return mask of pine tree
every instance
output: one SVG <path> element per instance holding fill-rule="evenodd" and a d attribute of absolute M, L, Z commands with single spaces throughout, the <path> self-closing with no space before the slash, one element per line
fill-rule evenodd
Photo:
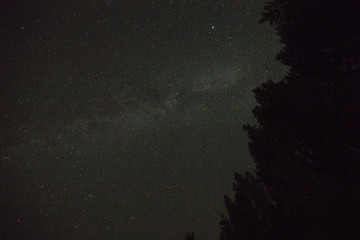
<path fill-rule="evenodd" d="M 258 122 L 257 126 L 245 125 L 250 140 L 249 149 L 258 169 L 254 174 L 236 175 L 234 185 L 235 197 L 234 202 L 225 196 L 225 202 L 229 216 L 221 220 L 221 239 L 360 239 L 359 223 L 360 213 L 360 61 L 360 2 L 353 0 L 331 0 L 327 1 L 317 0 L 274 0 L 267 3 L 261 21 L 274 25 L 284 47 L 276 58 L 289 67 L 289 73 L 279 82 L 268 81 L 253 91 L 259 105 L 252 111 Z"/>
<path fill-rule="evenodd" d="M 185 240 L 194 240 L 194 233 L 193 232 L 189 233 L 191 232 L 187 232 L 185 236 Z"/>

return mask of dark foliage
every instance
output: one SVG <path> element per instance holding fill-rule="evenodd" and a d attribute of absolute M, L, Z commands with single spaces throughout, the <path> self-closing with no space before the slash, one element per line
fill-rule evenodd
<path fill-rule="evenodd" d="M 330 73 L 338 71 L 347 72 L 359 68 L 360 52 L 360 46 L 359 41 L 360 35 L 359 1 L 357 0 L 329 0 L 325 1 L 319 0 L 272 0 L 266 4 L 261 22 L 267 22 L 274 25 L 281 40 L 284 45 L 284 49 L 278 54 L 277 58 L 286 65 L 290 66 L 293 70 L 304 73 Z"/>
<path fill-rule="evenodd" d="M 189 231 L 185 236 L 185 240 L 194 240 L 194 233 L 192 232 L 190 233 Z"/>
<path fill-rule="evenodd" d="M 261 21 L 274 25 L 284 47 L 277 57 L 283 63 L 289 67 L 289 74 L 278 82 L 269 81 L 254 90 L 258 105 L 253 111 L 259 126 L 244 126 L 250 139 L 249 148 L 257 167 L 255 174 L 235 175 L 234 189 L 235 193 L 234 202 L 225 196 L 225 202 L 229 216 L 221 220 L 221 240 L 254 239 L 360 239 L 360 85 L 360 1 L 356 0 L 274 0 L 267 3 Z"/>

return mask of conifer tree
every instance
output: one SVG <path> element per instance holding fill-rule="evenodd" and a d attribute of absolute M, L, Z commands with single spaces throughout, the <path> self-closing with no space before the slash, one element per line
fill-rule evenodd
<path fill-rule="evenodd" d="M 223 216 L 221 223 L 221 240 L 237 239 L 360 239 L 359 221 L 360 217 L 360 41 L 360 2 L 356 0 L 272 0 L 266 4 L 261 21 L 269 23 L 275 27 L 284 47 L 277 56 L 278 60 L 289 67 L 289 72 L 282 80 L 275 83 L 270 80 L 254 90 L 255 96 L 258 103 L 253 112 L 258 122 L 256 126 L 246 125 L 244 129 L 248 132 L 250 153 L 256 164 L 256 173 L 241 175 L 236 173 L 234 187 L 235 196 L 233 201 L 225 197 L 228 216 Z"/>
<path fill-rule="evenodd" d="M 193 232 L 189 233 L 191 232 L 187 232 L 185 236 L 185 240 L 194 240 L 194 233 Z"/>

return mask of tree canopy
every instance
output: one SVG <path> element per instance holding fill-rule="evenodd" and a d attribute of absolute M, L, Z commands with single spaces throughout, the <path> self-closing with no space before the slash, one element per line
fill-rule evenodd
<path fill-rule="evenodd" d="M 221 223 L 221 240 L 253 239 L 360 239 L 360 203 L 360 79 L 360 2 L 356 0 L 296 0 L 272 0 L 267 3 L 260 22 L 274 25 L 284 47 L 276 58 L 290 68 L 288 74 L 278 82 L 268 81 L 254 90 L 258 105 L 252 111 L 259 124 L 254 126 L 248 125 L 244 126 L 249 138 L 249 149 L 257 167 L 255 173 L 235 174 L 234 193 L 234 201 L 225 195 L 225 204 L 229 216 L 223 216 Z"/>

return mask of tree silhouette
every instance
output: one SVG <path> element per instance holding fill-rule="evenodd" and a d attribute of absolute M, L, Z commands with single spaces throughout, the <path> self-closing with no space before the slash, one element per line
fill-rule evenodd
<path fill-rule="evenodd" d="M 228 216 L 222 216 L 221 224 L 221 240 L 236 239 L 360 239 L 360 203 L 360 57 L 360 2 L 353 0 L 300 0 L 296 1 L 284 0 L 272 0 L 266 4 L 261 21 L 274 25 L 284 47 L 276 58 L 289 67 L 289 74 L 277 83 L 270 80 L 254 90 L 258 104 L 252 112 L 258 121 L 258 126 L 245 125 L 249 140 L 249 149 L 257 168 L 255 174 L 235 175 L 234 191 L 235 195 L 233 202 L 226 195 L 225 200 Z"/>
<path fill-rule="evenodd" d="M 189 233 L 191 232 L 187 232 L 185 236 L 185 240 L 194 240 L 194 233 L 193 232 Z"/>

